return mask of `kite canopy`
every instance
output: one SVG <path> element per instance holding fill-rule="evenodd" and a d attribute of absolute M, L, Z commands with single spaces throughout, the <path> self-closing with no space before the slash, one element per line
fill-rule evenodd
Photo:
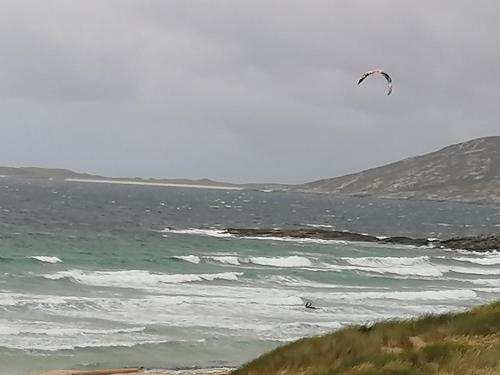
<path fill-rule="evenodd" d="M 367 77 L 373 74 L 379 74 L 383 76 L 387 81 L 388 86 L 388 90 L 387 95 L 390 95 L 392 91 L 392 78 L 385 72 L 379 69 L 375 69 L 377 70 L 372 70 L 367 72 L 362 75 L 358 81 L 358 85 L 364 81 Z"/>

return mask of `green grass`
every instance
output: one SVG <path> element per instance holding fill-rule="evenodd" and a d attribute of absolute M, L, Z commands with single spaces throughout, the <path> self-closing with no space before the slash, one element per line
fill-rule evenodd
<path fill-rule="evenodd" d="M 467 312 L 423 317 L 415 320 L 397 321 L 389 321 L 376 324 L 370 330 L 360 326 L 350 327 L 325 336 L 303 339 L 276 349 L 232 372 L 233 375 L 374 375 L 426 375 L 430 374 L 443 375 L 485 375 L 500 374 L 500 301 L 495 303 L 479 307 Z"/>

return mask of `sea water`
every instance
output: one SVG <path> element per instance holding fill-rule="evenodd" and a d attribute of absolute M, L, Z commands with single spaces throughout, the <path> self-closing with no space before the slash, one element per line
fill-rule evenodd
<path fill-rule="evenodd" d="M 294 193 L 206 190 L 185 188 L 107 185 L 21 179 L 7 177 L 0 180 L 0 374 L 23 374 L 38 370 L 73 368 L 86 369 L 109 367 L 144 366 L 149 368 L 230 367 L 237 366 L 275 347 L 302 337 L 324 334 L 352 324 L 364 324 L 389 318 L 409 318 L 428 313 L 455 311 L 496 300 L 500 297 L 500 253 L 475 253 L 433 248 L 315 240 L 250 238 L 235 238 L 222 231 L 227 227 L 294 228 L 311 226 L 379 235 L 400 235 L 444 238 L 499 231 L 500 210 L 494 207 L 449 203 L 383 200 Z M 303 308 L 307 300 L 320 309 L 310 310 Z"/>

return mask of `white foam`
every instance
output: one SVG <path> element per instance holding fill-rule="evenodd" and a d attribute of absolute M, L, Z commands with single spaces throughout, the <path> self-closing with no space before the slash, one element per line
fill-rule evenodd
<path fill-rule="evenodd" d="M 331 321 L 325 322 L 308 322 L 305 321 L 301 322 L 296 322 L 284 324 L 280 324 L 279 328 L 292 328 L 313 327 L 323 327 L 331 329 L 338 329 L 344 327 L 341 323 L 333 321 L 332 323 Z"/>
<path fill-rule="evenodd" d="M 306 226 L 316 228 L 334 228 L 334 226 L 329 224 L 303 224 Z"/>
<path fill-rule="evenodd" d="M 460 261 L 464 262 L 468 262 L 481 265 L 499 265 L 500 263 L 500 254 L 490 254 L 489 256 L 476 258 L 472 257 L 456 257 L 452 259 Z"/>
<path fill-rule="evenodd" d="M 195 228 L 187 229 L 170 229 L 168 228 L 161 231 L 163 233 L 183 234 L 190 235 L 197 235 L 214 237 L 223 238 L 231 237 L 233 236 L 225 231 L 214 229 L 193 229 Z"/>
<path fill-rule="evenodd" d="M 444 250 L 451 252 L 458 253 L 466 255 L 477 255 L 481 256 L 496 255 L 500 255 L 500 252 L 496 250 L 484 251 L 472 251 L 461 249 L 449 249 L 445 248 Z"/>
<path fill-rule="evenodd" d="M 59 258 L 54 256 L 30 256 L 29 258 L 37 260 L 41 262 L 54 264 L 56 263 L 60 263 L 63 261 Z"/>
<path fill-rule="evenodd" d="M 189 255 L 185 256 L 173 256 L 173 258 L 196 264 L 199 264 L 201 260 L 200 257 L 193 255 Z"/>
<path fill-rule="evenodd" d="M 325 283 L 311 281 L 306 279 L 288 276 L 274 275 L 269 276 L 261 278 L 267 283 L 270 282 L 280 285 L 302 288 L 334 289 L 373 289 L 373 287 L 363 286 L 352 286 L 340 285 L 331 283 L 323 282 Z M 385 289 L 383 288 L 377 288 L 380 289 Z"/>
<path fill-rule="evenodd" d="M 174 284 L 192 282 L 220 280 L 237 281 L 239 276 L 243 276 L 243 273 L 235 272 L 230 272 L 210 274 L 159 274 L 141 270 L 115 271 L 93 271 L 72 270 L 58 272 L 54 274 L 44 275 L 45 278 L 56 280 L 66 278 L 71 279 L 77 282 L 85 285 L 130 288 L 146 288 L 163 284 Z"/>
<path fill-rule="evenodd" d="M 419 257 L 364 257 L 354 258 L 346 257 L 341 259 L 355 267 L 336 266 L 330 267 L 336 269 L 346 269 L 357 270 L 382 274 L 413 275 L 417 276 L 436 277 L 442 276 L 442 272 L 436 267 L 429 262 L 430 257 L 424 256 Z"/>
<path fill-rule="evenodd" d="M 307 243 L 320 244 L 337 244 L 346 245 L 350 242 L 343 240 L 329 240 L 309 238 L 289 237 L 283 237 L 261 236 L 246 236 L 241 238 L 256 240 L 276 241 L 285 242 Z"/>
<path fill-rule="evenodd" d="M 240 262 L 238 257 L 234 256 L 206 256 L 208 257 L 204 257 L 204 258 L 218 262 L 224 264 L 234 265 L 236 266 L 240 265 Z"/>
<path fill-rule="evenodd" d="M 74 335 L 95 335 L 100 334 L 104 335 L 143 332 L 146 330 L 146 326 L 138 327 L 111 329 L 96 329 L 88 327 L 78 327 L 65 325 L 60 323 L 48 322 L 26 321 L 0 321 L 0 335 L 10 336 L 15 335 L 46 335 L 54 337 L 60 337 Z"/>
<path fill-rule="evenodd" d="M 440 268 L 447 271 L 448 272 L 452 272 L 465 274 L 486 275 L 500 275 L 500 268 L 494 269 L 496 268 L 487 268 L 489 269 L 484 268 L 470 267 L 471 268 L 465 267 L 457 267 L 453 266 L 449 267 L 445 266 L 440 266 Z"/>
<path fill-rule="evenodd" d="M 318 288 L 302 289 L 268 283 L 249 284 L 237 283 L 189 283 L 167 284 L 149 280 L 153 287 L 146 287 L 147 293 L 136 293 L 126 298 L 112 290 L 100 292 L 93 297 L 8 294 L 9 298 L 17 301 L 19 306 L 33 312 L 33 316 L 48 316 L 55 321 L 56 327 L 45 327 L 37 325 L 24 330 L 30 333 L 20 339 L 0 337 L 1 342 L 9 342 L 5 346 L 21 348 L 41 348 L 45 345 L 54 348 L 69 348 L 94 343 L 98 346 L 107 346 L 119 343 L 127 345 L 166 340 L 173 342 L 178 338 L 166 333 L 155 334 L 157 326 L 173 328 L 181 335 L 194 335 L 193 339 L 223 335 L 253 340 L 268 339 L 286 341 L 310 335 L 326 333 L 343 325 L 396 316 L 413 316 L 432 311 L 436 308 L 450 309 L 457 305 L 457 301 L 476 299 L 476 293 L 472 290 L 409 290 L 393 291 L 389 290 L 337 291 Z M 307 311 L 303 307 L 306 300 L 311 300 L 321 310 Z M 0 327 L 8 326 L 10 336 L 16 335 L 17 325 L 2 324 L 0 319 Z M 128 275 L 127 281 L 133 284 L 138 275 L 133 273 Z M 94 275 L 98 284 L 104 282 L 103 274 Z M 303 281 L 294 277 L 281 281 L 288 282 Z M 113 322 L 111 327 L 102 327 L 103 322 Z M 77 322 L 75 326 L 64 322 Z M 144 331 L 140 327 L 153 327 Z M 149 278 L 147 273 L 140 277 Z M 0 293 L 0 302 L 4 299 Z M 400 301 L 417 301 L 406 303 Z"/>
<path fill-rule="evenodd" d="M 1 294 L 0 292 L 0 306 L 16 306 L 18 302 L 13 296 L 13 294 L 9 293 L 2 292 Z"/>
<path fill-rule="evenodd" d="M 496 287 L 498 288 L 476 288 L 473 290 L 487 293 L 500 293 L 500 287 Z"/>
<path fill-rule="evenodd" d="M 491 286 L 496 287 L 500 287 L 500 279 L 494 278 L 496 279 L 478 279 L 470 280 L 473 284 L 480 285 Z"/>
<path fill-rule="evenodd" d="M 379 299 L 384 300 L 389 299 L 405 301 L 420 300 L 437 301 L 467 300 L 476 298 L 477 294 L 473 290 L 463 289 L 457 290 L 424 291 L 402 292 L 404 291 L 382 292 L 367 292 L 345 293 L 332 293 L 331 298 L 350 300 Z"/>
<path fill-rule="evenodd" d="M 221 238 L 238 238 L 256 240 L 276 241 L 289 242 L 309 243 L 324 244 L 348 244 L 348 242 L 343 240 L 328 240 L 308 238 L 288 237 L 257 236 L 238 236 L 228 233 L 227 231 L 215 229 L 198 229 L 194 228 L 186 229 L 172 229 L 168 228 L 160 231 L 162 233 L 186 234 L 189 235 L 197 235 Z"/>
<path fill-rule="evenodd" d="M 260 265 L 278 267 L 312 267 L 312 262 L 308 258 L 297 256 L 291 256 L 287 257 L 250 257 L 249 260 L 251 263 Z"/>
<path fill-rule="evenodd" d="M 382 267 L 399 266 L 411 266 L 424 264 L 428 264 L 430 258 L 427 256 L 421 256 L 419 257 L 364 257 L 352 258 L 350 257 L 340 258 L 346 261 L 350 264 L 368 267 L 377 267 L 384 266 Z"/>
<path fill-rule="evenodd" d="M 183 256 L 173 256 L 173 258 L 181 260 L 195 264 L 198 264 L 203 261 L 208 262 L 212 261 L 213 262 L 238 266 L 241 265 L 238 256 L 206 256 L 188 255 Z"/>

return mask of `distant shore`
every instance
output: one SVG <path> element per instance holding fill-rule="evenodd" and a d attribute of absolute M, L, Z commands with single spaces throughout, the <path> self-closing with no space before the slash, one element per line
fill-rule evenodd
<path fill-rule="evenodd" d="M 187 184 L 168 183 L 139 181 L 119 180 L 93 179 L 67 178 L 63 180 L 69 182 L 92 183 L 109 184 L 132 185 L 152 186 L 167 187 L 174 187 L 191 188 L 206 189 L 229 190 L 244 190 L 244 188 L 232 186 L 214 185 Z"/>

